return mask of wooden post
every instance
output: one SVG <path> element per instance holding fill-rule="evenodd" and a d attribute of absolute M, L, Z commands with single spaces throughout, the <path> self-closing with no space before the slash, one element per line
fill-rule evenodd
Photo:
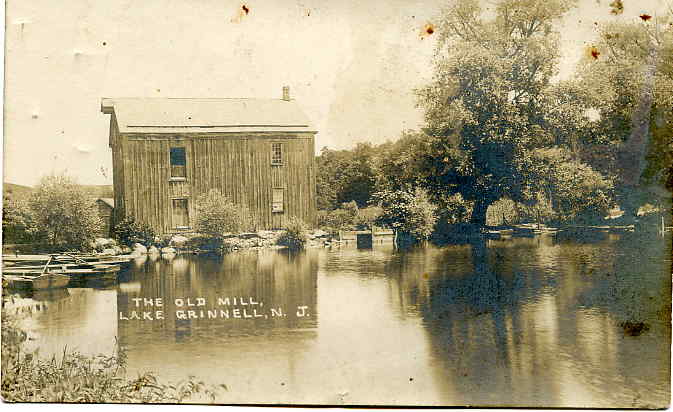
<path fill-rule="evenodd" d="M 49 256 L 49 257 L 46 264 L 43 269 L 41 273 L 41 274 L 45 274 L 52 259 L 52 256 Z"/>

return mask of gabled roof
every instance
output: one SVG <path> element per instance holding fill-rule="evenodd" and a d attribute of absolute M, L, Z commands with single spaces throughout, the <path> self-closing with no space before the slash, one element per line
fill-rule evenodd
<path fill-rule="evenodd" d="M 99 198 L 95 200 L 98 201 L 99 201 L 104 203 L 110 207 L 110 208 L 114 208 L 114 199 L 112 198 Z"/>
<path fill-rule="evenodd" d="M 315 132 L 307 117 L 294 100 L 272 99 L 219 98 L 208 99 L 203 98 L 102 98 L 101 111 L 107 114 L 115 114 L 120 133 L 225 133 L 248 132 Z"/>

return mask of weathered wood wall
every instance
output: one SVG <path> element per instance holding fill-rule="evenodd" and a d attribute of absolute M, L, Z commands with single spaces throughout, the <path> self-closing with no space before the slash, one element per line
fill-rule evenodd
<path fill-rule="evenodd" d="M 158 232 L 165 233 L 177 232 L 172 224 L 172 199 L 181 198 L 188 199 L 190 226 L 194 224 L 195 213 L 194 200 L 211 189 L 218 189 L 236 203 L 247 205 L 259 229 L 282 229 L 290 216 L 299 217 L 310 225 L 315 224 L 316 214 L 314 154 L 314 138 L 312 133 L 298 134 L 268 134 L 176 135 L 116 134 L 112 141 L 114 174 L 115 204 L 127 214 L 152 225 Z M 187 162 L 187 175 L 184 181 L 170 179 L 170 147 L 185 147 Z M 272 192 L 274 188 L 285 188 L 284 211 L 280 213 L 271 213 Z M 283 142 L 283 165 L 271 165 L 271 145 L 275 142 Z"/>

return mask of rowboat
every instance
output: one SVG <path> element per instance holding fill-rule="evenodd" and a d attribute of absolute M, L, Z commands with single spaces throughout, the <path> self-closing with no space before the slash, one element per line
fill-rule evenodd
<path fill-rule="evenodd" d="M 68 276 L 56 273 L 47 273 L 45 274 L 40 274 L 36 276 L 18 275 L 13 275 L 3 274 L 3 282 L 9 288 L 39 290 L 62 288 L 66 288 L 70 280 Z"/>
<path fill-rule="evenodd" d="M 47 270 L 67 272 L 72 270 L 81 269 L 86 269 L 101 268 L 109 266 L 114 266 L 119 268 L 118 263 L 114 261 L 100 261 L 98 262 L 70 263 L 55 263 L 47 265 Z M 43 269 L 45 265 L 18 265 L 15 264 L 6 266 L 5 272 L 9 271 L 34 270 Z"/>
<path fill-rule="evenodd" d="M 499 239 L 504 238 L 511 237 L 515 230 L 511 229 L 503 229 L 501 230 L 488 230 L 486 233 L 487 238 L 494 239 Z"/>
<path fill-rule="evenodd" d="M 43 272 L 46 274 L 57 274 L 75 280 L 86 280 L 92 278 L 115 278 L 116 280 L 117 273 L 120 269 L 119 266 L 99 264 L 91 267 L 54 269 Z M 39 269 L 29 269 L 21 267 L 11 267 L 13 268 L 3 269 L 3 275 L 19 276 L 26 277 L 35 277 L 41 275 L 42 271 Z"/>
<path fill-rule="evenodd" d="M 82 254 L 83 255 L 73 254 L 34 255 L 15 255 L 5 254 L 2 259 L 4 263 L 6 263 L 26 265 L 31 263 L 44 265 L 44 262 L 51 260 L 51 261 L 63 263 L 84 262 L 104 262 L 108 264 L 120 264 L 129 263 L 133 257 L 126 255 L 122 255 L 118 256 L 110 255 Z"/>

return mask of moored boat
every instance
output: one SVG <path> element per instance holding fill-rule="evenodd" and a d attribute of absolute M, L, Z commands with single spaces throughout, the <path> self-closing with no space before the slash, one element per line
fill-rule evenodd
<path fill-rule="evenodd" d="M 8 288 L 39 290 L 66 288 L 70 280 L 68 276 L 56 273 L 46 273 L 35 276 L 3 274 L 3 283 L 6 283 Z"/>

